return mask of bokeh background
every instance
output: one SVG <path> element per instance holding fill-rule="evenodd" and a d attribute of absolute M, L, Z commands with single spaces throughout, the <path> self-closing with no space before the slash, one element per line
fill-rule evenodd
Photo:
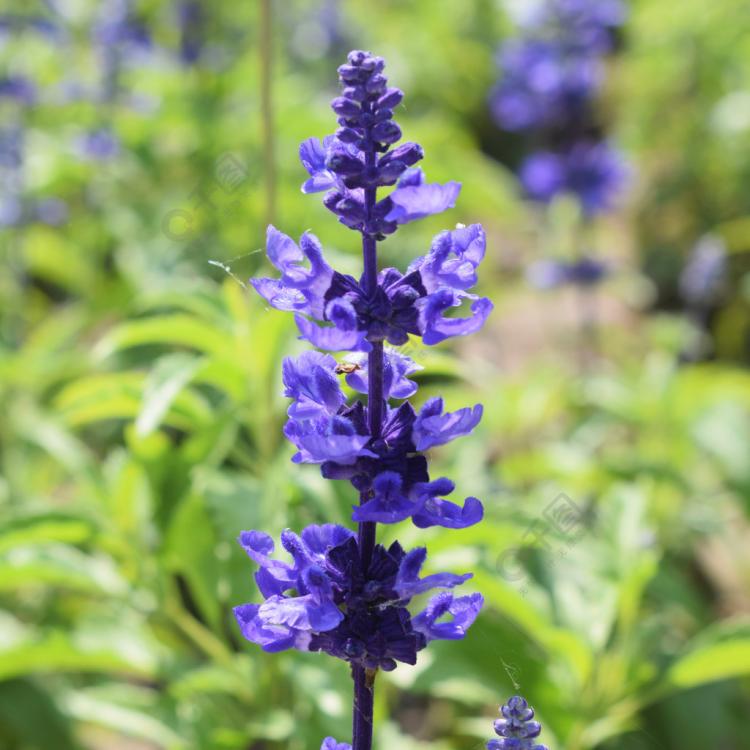
<path fill-rule="evenodd" d="M 378 679 L 376 746 L 409 750 L 478 750 L 490 736 L 497 705 L 519 690 L 535 705 L 552 750 L 750 749 L 750 28 L 750 6 L 742 0 L 634 0 L 606 60 L 596 117 L 627 162 L 627 181 L 612 210 L 586 223 L 585 247 L 608 267 L 602 283 L 534 284 L 540 260 L 570 260 L 583 250 L 577 203 L 564 195 L 545 205 L 528 201 L 516 173 L 532 142 L 497 125 L 491 108 L 499 46 L 519 32 L 519 3 L 490 0 L 294 0 L 236 3 L 201 0 L 3 0 L 0 15 L 0 462 L 0 747 L 4 750 L 314 750 L 326 734 L 349 738 L 351 688 L 346 666 L 314 654 L 268 655 L 241 640 L 230 607 L 256 598 L 252 565 L 233 541 L 241 529 L 279 530 L 324 521 L 347 523 L 352 490 L 321 479 L 315 467 L 293 467 L 282 434 L 281 357 L 303 350 L 288 316 L 266 308 L 246 287 L 247 277 L 268 269 L 262 250 L 269 220 L 294 237 L 312 227 L 339 269 L 358 269 L 357 235 L 337 223 L 315 196 L 302 196 L 297 147 L 304 138 L 332 133 L 336 67 L 352 47 L 385 55 L 391 80 L 407 92 L 398 116 L 406 138 L 423 143 L 430 180 L 459 179 L 464 187 L 456 209 L 407 228 L 381 246 L 384 263 L 402 265 L 426 250 L 433 234 L 458 222 L 482 222 L 489 236 L 481 289 L 497 306 L 485 330 L 469 341 L 410 351 L 423 366 L 421 397 L 442 393 L 451 407 L 482 401 L 486 416 L 477 432 L 432 457 L 463 491 L 485 500 L 486 521 L 461 532 L 398 528 L 402 543 L 428 542 L 434 569 L 472 570 L 487 607 L 465 641 L 431 646 L 416 666 Z"/>

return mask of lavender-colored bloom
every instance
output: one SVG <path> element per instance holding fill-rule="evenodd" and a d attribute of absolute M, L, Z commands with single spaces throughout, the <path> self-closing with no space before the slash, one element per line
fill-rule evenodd
<path fill-rule="evenodd" d="M 492 303 L 486 298 L 481 298 L 476 295 L 441 287 L 438 291 L 420 301 L 420 319 L 423 342 L 429 345 L 433 345 L 451 337 L 471 335 L 481 329 L 493 308 Z M 470 315 L 466 317 L 446 317 L 445 313 L 453 307 L 460 307 L 465 299 L 471 300 L 470 305 Z"/>
<path fill-rule="evenodd" d="M 273 308 L 293 312 L 301 336 L 321 350 L 357 352 L 340 364 L 330 355 L 313 351 L 283 362 L 284 395 L 292 399 L 283 433 L 296 448 L 294 463 L 319 463 L 324 478 L 349 481 L 360 497 L 352 515 L 358 534 L 338 526 L 307 527 L 299 537 L 288 530 L 281 537 L 293 563 L 273 559 L 274 542 L 262 532 L 244 532 L 239 541 L 261 568 L 255 576 L 264 603 L 239 605 L 234 612 L 244 637 L 271 652 L 290 648 L 324 652 L 350 663 L 354 685 L 352 746 L 326 737 L 321 750 L 372 750 L 373 681 L 376 670 L 393 670 L 399 662 L 416 664 L 417 653 L 433 639 L 461 639 L 483 605 L 479 594 L 455 598 L 450 591 L 471 576 L 441 573 L 419 577 L 427 553 L 422 547 L 406 554 L 397 541 L 387 549 L 377 543 L 376 525 L 410 519 L 418 527 L 464 528 L 480 521 L 484 512 L 480 500 L 468 496 L 461 505 L 446 499 L 455 486 L 448 478 L 430 479 L 424 451 L 471 432 L 481 417 L 481 406 L 444 413 L 442 399 L 432 399 L 417 413 L 407 400 L 418 388 L 410 376 L 421 367 L 386 345 L 401 346 L 417 335 L 428 345 L 480 329 L 493 305 L 469 291 L 477 284 L 477 268 L 485 254 L 486 240 L 481 226 L 460 226 L 435 238 L 428 253 L 414 261 L 404 273 L 397 268 L 378 269 L 377 244 L 404 224 L 454 206 L 460 184 L 430 185 L 415 164 L 425 156 L 418 143 L 398 143 L 402 132 L 392 117 L 404 94 L 387 84 L 383 59 L 355 50 L 338 70 L 344 90 L 332 103 L 340 127 L 333 136 L 305 140 L 298 153 L 308 175 L 302 193 L 324 193 L 323 203 L 343 225 L 361 233 L 364 271 L 359 279 L 330 268 L 317 238 L 306 232 L 298 243 L 269 226 L 266 253 L 281 276 L 251 280 L 253 287 Z M 430 599 L 424 611 L 413 617 L 408 607 L 413 597 L 435 588 L 448 590 Z M 467 300 L 469 314 L 458 318 L 445 314 Z M 349 388 L 366 397 L 349 400 L 338 377 L 343 375 Z M 389 195 L 378 197 L 378 190 L 393 187 Z"/>
<path fill-rule="evenodd" d="M 68 217 L 68 206 L 63 200 L 56 198 L 46 198 L 38 201 L 34 207 L 36 216 L 42 223 L 52 226 L 59 226 L 65 223 Z"/>
<path fill-rule="evenodd" d="M 193 65 L 200 59 L 203 49 L 204 42 L 205 10 L 200 0 L 178 0 L 177 14 L 180 37 L 179 41 L 180 49 L 180 59 L 187 65 Z"/>
<path fill-rule="evenodd" d="M 235 608 L 235 615 L 244 637 L 271 652 L 293 648 L 305 651 L 324 651 L 338 658 L 370 668 L 394 669 L 398 661 L 415 664 L 417 654 L 430 640 L 462 638 L 483 604 L 478 594 L 446 601 L 445 594 L 438 594 L 429 602 L 425 611 L 412 618 L 407 606 L 414 595 L 436 588 L 454 588 L 472 576 L 440 573 L 420 579 L 418 575 L 426 556 L 422 548 L 406 554 L 396 541 L 387 550 L 378 544 L 368 567 L 363 567 L 354 534 L 345 528 L 329 524 L 307 527 L 299 536 L 288 530 L 282 534 L 282 545 L 292 558 L 291 564 L 272 558 L 276 546 L 268 535 L 255 531 L 243 532 L 239 539 L 241 546 L 260 567 L 255 579 L 266 600 L 261 604 L 245 604 Z M 443 614 L 453 617 L 448 623 L 435 623 Z"/>
<path fill-rule="evenodd" d="M 534 718 L 534 711 L 522 696 L 514 696 L 499 709 L 503 718 L 494 721 L 494 728 L 496 733 L 501 739 L 491 739 L 486 744 L 487 750 L 547 750 L 546 745 L 538 744 L 534 741 L 541 733 L 541 726 Z"/>
<path fill-rule="evenodd" d="M 0 44 L 3 40 L 3 36 L 15 34 L 28 30 L 39 34 L 52 41 L 57 41 L 62 35 L 62 29 L 52 20 L 43 16 L 7 13 L 0 14 Z"/>
<path fill-rule="evenodd" d="M 593 286 L 605 280 L 609 276 L 611 270 L 608 264 L 593 257 L 584 255 L 574 261 L 552 260 L 544 260 L 534 263 L 527 272 L 527 280 L 538 289 L 552 289 L 568 284 L 580 286 Z"/>
<path fill-rule="evenodd" d="M 467 407 L 454 412 L 443 413 L 443 399 L 439 397 L 431 399 L 423 406 L 414 423 L 413 436 L 417 451 L 423 451 L 435 446 L 442 445 L 460 436 L 470 434 L 480 421 L 482 414 L 482 406 L 478 404 L 471 408 Z"/>
<path fill-rule="evenodd" d="M 552 32 L 572 39 L 581 53 L 596 54 L 605 54 L 611 50 L 614 39 L 614 31 L 625 22 L 627 15 L 627 5 L 621 0 L 548 0 L 537 18 L 538 23 L 547 25 Z"/>
<path fill-rule="evenodd" d="M 128 48 L 135 51 L 139 50 L 150 49 L 151 45 L 150 35 L 146 27 L 134 17 L 132 0 L 107 0 L 103 7 L 99 20 L 93 27 L 93 33 L 94 41 L 103 47 L 115 47 Z"/>
<path fill-rule="evenodd" d="M 352 746 L 347 743 L 339 743 L 332 737 L 328 737 L 323 740 L 320 750 L 352 750 Z"/>
<path fill-rule="evenodd" d="M 413 623 L 415 630 L 423 635 L 428 643 L 433 640 L 458 640 L 464 637 L 468 628 L 472 625 L 483 605 L 483 598 L 480 593 L 456 598 L 449 592 L 444 592 L 434 597 L 430 602 L 425 610 L 414 618 Z M 449 620 L 444 620 L 445 616 L 450 616 Z"/>
<path fill-rule="evenodd" d="M 585 213 L 590 216 L 609 210 L 624 181 L 626 171 L 621 155 L 605 143 L 582 143 L 577 144 L 566 153 L 539 152 L 528 158 L 521 167 L 520 177 L 527 194 L 534 200 L 546 203 L 561 193 L 570 193 L 577 197 Z"/>
<path fill-rule="evenodd" d="M 0 79 L 0 99 L 5 98 L 14 100 L 20 104 L 30 106 L 37 100 L 37 92 L 36 87 L 32 81 L 28 78 L 23 76 L 7 76 Z"/>
<path fill-rule="evenodd" d="M 400 354 L 397 350 L 388 348 L 384 352 L 383 385 L 383 398 L 405 399 L 415 394 L 417 390 L 417 385 L 414 381 L 410 380 L 408 376 L 423 369 L 407 356 Z M 351 355 L 347 360 L 357 368 L 346 374 L 346 382 L 353 389 L 364 394 L 368 394 L 368 365 L 366 355 Z"/>
<path fill-rule="evenodd" d="M 558 40 L 532 39 L 510 40 L 502 49 L 498 61 L 503 77 L 491 95 L 490 102 L 493 115 L 500 126 L 511 131 L 556 127 L 578 120 L 582 117 L 601 84 L 602 72 L 601 64 L 596 58 L 576 53 L 569 45 Z"/>
<path fill-rule="evenodd" d="M 706 235 L 700 239 L 693 249 L 685 266 L 679 278 L 679 288 L 682 298 L 690 305 L 697 307 L 710 307 L 718 302 L 726 291 L 727 273 L 727 253 L 725 244 L 719 236 Z"/>
<path fill-rule="evenodd" d="M 292 460 L 299 463 L 321 463 L 324 477 L 350 480 L 361 493 L 367 493 L 371 498 L 354 509 L 353 520 L 360 522 L 395 523 L 411 517 L 419 527 L 438 525 L 461 529 L 482 519 L 482 505 L 476 498 L 467 498 L 462 507 L 440 497 L 453 491 L 453 484 L 444 478 L 430 483 L 426 468 L 426 463 L 420 452 L 470 433 L 481 419 L 481 405 L 444 414 L 442 398 L 428 400 L 418 416 L 408 402 L 397 408 L 387 408 L 382 435 L 374 439 L 369 429 L 367 409 L 358 400 L 349 406 L 335 374 L 341 371 L 333 357 L 315 352 L 309 352 L 296 359 L 286 358 L 282 369 L 286 395 L 293 399 L 284 433 L 298 450 Z M 413 383 L 403 376 L 417 368 L 406 356 L 390 354 L 383 369 L 391 375 L 385 382 L 384 397 L 401 398 L 413 391 Z M 366 381 L 361 380 L 361 372 L 355 370 L 347 376 L 361 390 L 366 391 Z"/>
<path fill-rule="evenodd" d="M 14 195 L 0 196 L 0 226 L 4 226 L 9 227 L 18 226 L 22 223 L 23 217 L 23 204 L 19 197 Z"/>
<path fill-rule="evenodd" d="M 11 170 L 17 170 L 20 166 L 22 162 L 23 138 L 23 133 L 20 127 L 10 127 L 0 131 L 0 168 Z"/>
<path fill-rule="evenodd" d="M 119 154 L 120 150 L 120 142 L 116 134 L 108 127 L 103 127 L 89 131 L 80 137 L 77 142 L 77 148 L 81 156 L 87 159 L 99 161 L 105 161 L 113 158 Z"/>
<path fill-rule="evenodd" d="M 290 238 L 270 225 L 267 231 L 267 257 L 281 273 L 281 280 L 267 278 L 251 279 L 251 283 L 257 292 L 275 308 L 288 311 L 303 312 L 318 319 L 323 319 L 326 305 L 325 294 L 328 289 L 333 272 L 324 259 L 319 241 L 310 233 L 303 234 L 299 246 Z M 309 262 L 309 270 L 303 266 L 305 262 Z"/>
<path fill-rule="evenodd" d="M 400 179 L 397 187 L 386 200 L 390 202 L 388 212 L 385 216 L 386 221 L 398 224 L 405 224 L 431 215 L 440 213 L 454 206 L 461 188 L 460 184 L 456 182 L 449 182 L 444 185 L 438 184 L 426 184 L 421 168 L 415 168 L 408 172 Z"/>
<path fill-rule="evenodd" d="M 475 224 L 468 227 L 460 226 L 455 230 L 442 232 L 434 238 L 429 255 L 418 258 L 410 265 L 409 271 L 419 271 L 423 284 L 428 292 L 434 292 L 442 286 L 463 290 L 471 289 L 477 282 L 477 268 L 484 257 L 486 248 L 486 237 L 481 225 Z"/>
<path fill-rule="evenodd" d="M 273 227 L 268 228 L 267 256 L 281 272 L 280 280 L 268 278 L 251 279 L 252 286 L 274 308 L 298 313 L 295 317 L 301 336 L 319 348 L 335 351 L 370 351 L 372 341 L 387 341 L 394 345 L 406 344 L 409 334 L 422 336 L 424 343 L 431 345 L 453 336 L 463 336 L 480 329 L 492 309 L 490 300 L 462 291 L 476 282 L 475 270 L 484 253 L 484 236 L 477 224 L 467 230 L 461 229 L 437 236 L 430 253 L 412 264 L 405 275 L 392 268 L 381 270 L 374 294 L 366 292 L 361 282 L 350 276 L 334 272 L 326 262 L 317 238 L 306 232 L 298 245 Z M 460 306 L 465 299 L 471 300 L 469 316 L 445 318 L 444 313 L 451 307 Z M 311 264 L 309 270 L 300 265 L 306 260 Z M 422 282 L 423 267 L 428 286 Z"/>

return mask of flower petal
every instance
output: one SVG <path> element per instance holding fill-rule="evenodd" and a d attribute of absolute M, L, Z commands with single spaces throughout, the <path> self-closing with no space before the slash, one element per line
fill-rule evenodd
<path fill-rule="evenodd" d="M 456 291 L 443 287 L 419 301 L 420 307 L 420 316 L 423 333 L 422 338 L 424 343 L 428 345 L 434 345 L 450 337 L 468 335 L 480 330 L 493 308 L 491 301 L 466 292 Z M 470 307 L 471 313 L 468 317 L 445 318 L 442 314 L 450 308 L 460 306 L 464 298 L 473 300 Z"/>
<path fill-rule="evenodd" d="M 444 184 L 416 184 L 412 174 L 408 174 L 407 178 L 400 181 L 398 186 L 388 197 L 393 205 L 384 220 L 403 224 L 423 218 L 427 216 L 440 213 L 454 206 L 461 188 L 461 184 L 453 181 Z M 414 170 L 408 170 L 408 173 L 421 172 L 418 168 Z"/>
<path fill-rule="evenodd" d="M 447 412 L 443 414 L 443 399 L 438 397 L 428 400 L 422 408 L 415 421 L 412 434 L 417 451 L 423 451 L 435 446 L 444 444 L 460 436 L 470 434 L 480 421 L 483 413 L 483 408 L 479 403 L 473 407 L 466 407 L 453 412 Z"/>

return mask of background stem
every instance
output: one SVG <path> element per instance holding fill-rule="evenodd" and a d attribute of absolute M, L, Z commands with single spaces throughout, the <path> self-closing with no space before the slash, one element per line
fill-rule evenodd
<path fill-rule="evenodd" d="M 262 135 L 266 207 L 265 208 L 265 225 L 274 224 L 276 211 L 276 175 L 275 152 L 274 119 L 272 91 L 272 0 L 260 0 L 260 33 L 259 46 L 260 56 Z"/>

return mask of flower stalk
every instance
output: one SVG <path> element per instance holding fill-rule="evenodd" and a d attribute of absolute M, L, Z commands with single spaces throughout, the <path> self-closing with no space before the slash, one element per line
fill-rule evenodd
<path fill-rule="evenodd" d="M 376 672 L 394 670 L 399 663 L 416 664 L 417 654 L 435 639 L 462 639 L 483 605 L 481 594 L 455 596 L 452 590 L 471 578 L 471 574 L 436 573 L 420 577 L 427 553 L 423 547 L 405 551 L 397 541 L 387 548 L 377 543 L 377 525 L 411 520 L 417 527 L 465 528 L 481 521 L 483 510 L 480 500 L 468 496 L 461 505 L 445 498 L 455 487 L 448 478 L 430 479 L 425 451 L 471 432 L 481 419 L 482 405 L 447 412 L 441 398 L 430 398 L 417 412 L 408 400 L 418 389 L 410 376 L 421 367 L 395 349 L 417 336 L 428 346 L 479 330 L 493 307 L 490 301 L 468 291 L 477 283 L 476 270 L 485 253 L 485 235 L 479 224 L 439 233 L 427 254 L 414 260 L 404 273 L 394 268 L 378 269 L 377 244 L 403 225 L 454 206 L 461 184 L 429 184 L 415 164 L 424 157 L 420 145 L 406 142 L 396 147 L 402 132 L 392 118 L 404 95 L 387 84 L 383 59 L 355 50 L 338 70 L 343 93 L 331 103 L 340 128 L 325 140 L 309 139 L 300 146 L 300 158 L 309 175 L 303 193 L 325 192 L 323 203 L 343 225 L 362 234 L 363 272 L 359 280 L 330 268 L 318 239 L 306 232 L 297 243 L 270 225 L 267 231 L 267 254 L 281 278 L 252 278 L 252 286 L 273 308 L 293 312 L 301 336 L 319 350 L 350 353 L 343 363 L 317 350 L 283 361 L 284 394 L 292 400 L 284 433 L 297 450 L 293 462 L 318 464 L 325 479 L 349 481 L 360 497 L 350 516 L 357 530 L 334 524 L 310 525 L 298 535 L 287 528 L 281 535 L 281 544 L 291 557 L 291 564 L 274 558 L 275 542 L 260 531 L 243 531 L 238 541 L 259 567 L 255 577 L 265 601 L 234 608 L 238 624 L 245 638 L 272 652 L 289 649 L 321 651 L 349 663 L 353 679 L 353 746 L 326 737 L 322 750 L 372 750 L 374 687 Z M 408 607 L 415 596 L 439 588 L 422 612 L 413 614 Z M 352 391 L 365 397 L 351 400 L 340 385 L 341 374 Z M 463 316 L 445 316 L 448 309 L 469 304 Z M 383 198 L 377 193 L 385 187 L 394 188 Z"/>

